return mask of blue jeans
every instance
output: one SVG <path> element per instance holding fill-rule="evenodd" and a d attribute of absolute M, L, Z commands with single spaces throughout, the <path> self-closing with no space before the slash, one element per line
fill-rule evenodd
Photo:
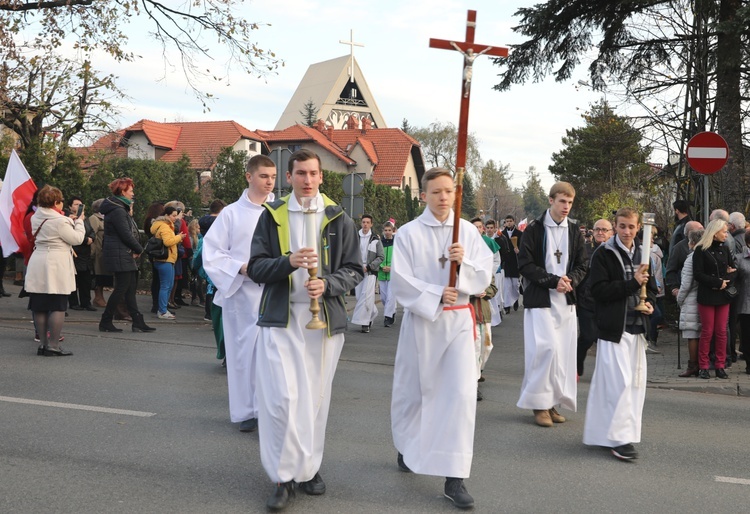
<path fill-rule="evenodd" d="M 159 285 L 160 285 L 158 297 L 158 312 L 164 315 L 167 311 L 167 305 L 174 279 L 174 265 L 171 263 L 163 261 L 153 261 L 153 269 L 159 274 Z"/>

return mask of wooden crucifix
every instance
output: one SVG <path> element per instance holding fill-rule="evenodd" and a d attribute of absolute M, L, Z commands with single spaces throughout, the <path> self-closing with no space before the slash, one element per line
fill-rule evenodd
<path fill-rule="evenodd" d="M 474 40 L 476 24 L 476 11 L 469 10 L 467 16 L 465 41 L 459 42 L 430 38 L 429 47 L 450 50 L 455 50 L 461 53 L 464 59 L 458 132 L 456 167 L 456 199 L 454 209 L 454 226 L 452 243 L 458 242 L 459 236 L 459 226 L 461 214 L 462 190 L 463 175 L 465 170 L 468 129 L 468 123 L 471 83 L 473 72 L 473 63 L 477 56 L 484 54 L 500 57 L 507 57 L 509 48 L 476 44 Z M 452 260 L 450 270 L 449 287 L 455 287 L 457 275 L 457 263 Z"/>

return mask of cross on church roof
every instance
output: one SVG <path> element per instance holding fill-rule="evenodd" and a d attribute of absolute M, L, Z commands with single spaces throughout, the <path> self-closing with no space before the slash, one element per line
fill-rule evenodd
<path fill-rule="evenodd" d="M 354 82 L 353 63 L 353 50 L 354 46 L 364 47 L 364 44 L 353 42 L 353 29 L 350 29 L 350 40 L 348 41 L 340 40 L 339 43 L 351 46 L 350 47 L 350 53 L 349 72 L 350 82 L 352 83 Z"/>

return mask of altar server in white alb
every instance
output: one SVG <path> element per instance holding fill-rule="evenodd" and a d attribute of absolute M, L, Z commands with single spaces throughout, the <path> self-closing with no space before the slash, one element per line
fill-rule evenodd
<path fill-rule="evenodd" d="M 545 427 L 564 422 L 565 418 L 556 411 L 558 405 L 572 411 L 576 410 L 576 379 L 577 319 L 575 305 L 575 289 L 585 276 L 587 267 L 583 237 L 577 225 L 568 219 L 575 197 L 575 189 L 568 182 L 556 182 L 549 192 L 550 207 L 542 216 L 529 224 L 522 236 L 519 255 L 519 270 L 523 279 L 524 297 L 524 328 L 525 368 L 518 407 L 533 410 L 536 424 Z"/>
<path fill-rule="evenodd" d="M 641 441 L 641 424 L 646 388 L 646 328 L 649 315 L 653 312 L 657 291 L 656 283 L 653 277 L 649 278 L 647 264 L 643 264 L 642 248 L 636 237 L 639 227 L 639 214 L 632 208 L 620 208 L 615 217 L 615 236 L 604 243 L 594 252 L 589 273 L 591 293 L 595 300 L 595 309 L 598 332 L 596 364 L 589 391 L 583 439 L 584 444 L 608 447 L 616 458 L 626 460 L 638 458 L 633 444 Z M 648 283 L 644 312 L 634 310 L 640 302 L 640 294 L 643 283 Z"/>
<path fill-rule="evenodd" d="M 391 411 L 392 429 L 400 470 L 446 477 L 444 493 L 458 508 L 470 508 L 475 504 L 462 481 L 470 475 L 473 453 L 478 371 L 474 351 L 475 319 L 469 304 L 469 296 L 481 294 L 493 279 L 492 253 L 475 228 L 467 221 L 461 220 L 458 243 L 452 243 L 454 216 L 452 208 L 455 198 L 455 188 L 451 172 L 442 168 L 434 168 L 423 174 L 421 198 L 428 206 L 419 217 L 400 228 L 395 239 L 391 275 L 392 289 L 396 299 L 404 308 L 395 364 Z M 448 287 L 451 260 L 459 265 L 456 287 Z"/>
<path fill-rule="evenodd" d="M 378 314 L 375 302 L 375 287 L 377 279 L 377 274 L 384 259 L 384 253 L 383 246 L 378 237 L 372 230 L 373 222 L 372 215 L 364 214 L 361 219 L 361 228 L 359 232 L 359 246 L 364 278 L 355 288 L 356 302 L 351 319 L 352 323 L 361 326 L 361 332 L 369 333 L 373 322 Z"/>
<path fill-rule="evenodd" d="M 250 256 L 252 238 L 258 219 L 264 210 L 263 204 L 274 199 L 273 190 L 277 173 L 273 161 L 266 156 L 256 155 L 247 164 L 245 177 L 248 185 L 238 200 L 223 209 L 204 238 L 202 254 L 203 267 L 217 289 L 213 302 L 222 308 L 222 321 L 225 343 L 230 420 L 240 424 L 239 429 L 244 432 L 256 431 L 258 424 L 258 411 L 255 395 L 255 366 L 256 342 L 259 331 L 256 321 L 262 290 L 262 286 L 247 277 L 247 267 Z"/>
<path fill-rule="evenodd" d="M 266 204 L 253 237 L 248 276 L 264 285 L 258 319 L 261 328 L 257 352 L 257 390 L 261 462 L 267 474 L 276 485 L 274 492 L 268 499 L 267 507 L 274 511 L 283 510 L 295 493 L 295 482 L 308 496 L 325 494 L 326 486 L 320 474 L 333 378 L 343 345 L 347 322 L 344 294 L 356 286 L 363 278 L 356 226 L 341 207 L 319 192 L 323 179 L 319 156 L 303 148 L 291 154 L 287 176 L 294 193 Z M 328 324 L 324 329 L 309 329 L 305 327 L 311 319 L 311 299 L 322 301 L 320 317 Z M 310 280 L 308 269 L 316 267 L 320 279 Z"/>

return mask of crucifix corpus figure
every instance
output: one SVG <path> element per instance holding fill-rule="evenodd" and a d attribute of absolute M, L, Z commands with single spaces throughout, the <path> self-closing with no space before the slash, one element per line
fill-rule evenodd
<path fill-rule="evenodd" d="M 458 51 L 464 55 L 464 64 L 463 77 L 464 81 L 463 94 L 464 99 L 468 97 L 470 90 L 473 71 L 473 63 L 476 58 L 492 49 L 492 47 L 487 47 L 478 53 L 474 53 L 473 48 L 469 48 L 464 52 L 456 43 L 451 41 L 450 44 Z"/>

